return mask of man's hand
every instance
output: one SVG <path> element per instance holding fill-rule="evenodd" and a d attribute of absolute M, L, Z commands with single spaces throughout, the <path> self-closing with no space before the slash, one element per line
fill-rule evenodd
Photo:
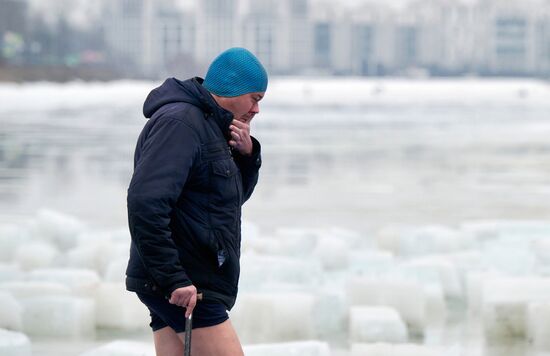
<path fill-rule="evenodd" d="M 191 314 L 197 302 L 197 289 L 192 285 L 185 287 L 179 288 L 173 291 L 170 296 L 169 303 L 177 305 L 186 308 L 185 317 L 188 318 Z"/>
<path fill-rule="evenodd" d="M 231 140 L 229 141 L 229 145 L 237 150 L 241 155 L 248 156 L 252 155 L 253 146 L 252 141 L 250 137 L 250 124 L 236 120 L 233 120 L 229 128 L 230 128 Z"/>

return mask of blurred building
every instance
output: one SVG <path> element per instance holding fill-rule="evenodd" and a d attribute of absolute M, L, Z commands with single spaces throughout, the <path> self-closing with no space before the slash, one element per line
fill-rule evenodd
<path fill-rule="evenodd" d="M 256 0 L 248 3 L 240 20 L 241 37 L 239 41 L 234 41 L 238 45 L 242 45 L 254 52 L 266 66 L 271 73 L 282 74 L 301 74 L 311 68 L 313 49 L 311 45 L 312 25 L 310 18 L 309 4 L 307 0 Z"/>
<path fill-rule="evenodd" d="M 282 15 L 278 0 L 256 0 L 252 5 L 248 3 L 241 20 L 241 38 L 243 46 L 256 54 L 269 72 L 275 73 L 283 67 L 282 62 L 280 48 L 284 46 L 284 42 L 279 30 L 282 25 Z"/>
<path fill-rule="evenodd" d="M 475 1 L 455 0 L 413 0 L 400 9 L 379 3 L 370 2 L 351 8 L 326 0 L 193 0 L 185 13 L 171 0 L 114 0 L 106 3 L 105 34 L 111 50 L 121 64 L 132 63 L 141 74 L 152 76 L 178 71 L 199 72 L 221 51 L 232 46 L 245 46 L 258 55 L 271 74 L 327 74 L 368 76 L 391 75 L 459 75 L 464 74 L 501 75 L 550 75 L 550 2 L 543 0 L 479 0 Z"/>
<path fill-rule="evenodd" d="M 217 56 L 222 51 L 233 46 L 238 39 L 238 33 L 237 10 L 238 0 L 200 0 L 195 2 L 196 8 L 195 16 L 196 28 L 196 42 L 194 50 L 196 60 L 200 62 L 209 62 Z"/>
<path fill-rule="evenodd" d="M 545 76 L 550 76 L 550 8 L 545 8 L 536 21 L 535 30 L 535 52 L 536 72 Z"/>
<path fill-rule="evenodd" d="M 509 75 L 534 74 L 536 67 L 536 26 L 539 8 L 532 2 L 516 2 L 508 0 L 495 1 L 481 0 L 477 8 L 484 20 L 478 30 L 478 44 L 482 50 L 477 64 L 486 74 L 503 75 Z"/>
<path fill-rule="evenodd" d="M 106 40 L 112 53 L 113 60 L 122 68 L 130 66 L 128 70 L 132 72 L 136 71 L 145 76 L 155 76 L 181 55 L 189 54 L 195 46 L 195 25 L 192 16 L 177 10 L 172 0 L 118 0 L 108 2 L 105 9 L 105 32 Z"/>
<path fill-rule="evenodd" d="M 422 68 L 430 73 L 440 75 L 447 75 L 464 73 L 470 71 L 473 56 L 475 39 L 475 23 L 472 6 L 455 0 L 422 0 L 411 3 L 403 13 L 407 14 L 407 21 L 398 24 L 397 31 L 398 40 L 396 58 L 400 58 L 398 67 L 402 70 L 411 67 Z"/>

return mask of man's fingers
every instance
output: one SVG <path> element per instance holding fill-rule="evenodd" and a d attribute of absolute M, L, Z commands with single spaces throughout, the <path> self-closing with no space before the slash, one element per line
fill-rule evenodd
<path fill-rule="evenodd" d="M 250 135 L 249 131 L 248 131 L 245 129 L 239 128 L 235 126 L 231 125 L 230 128 L 230 132 L 234 133 L 233 132 L 238 134 L 239 136 Z"/>
<path fill-rule="evenodd" d="M 239 134 L 233 131 L 231 131 L 231 135 L 234 141 L 239 141 L 241 138 Z"/>
<path fill-rule="evenodd" d="M 186 307 L 185 317 L 188 318 L 191 314 L 192 313 L 194 308 L 196 305 L 196 296 L 194 295 L 190 298 L 189 303 Z"/>
<path fill-rule="evenodd" d="M 238 120 L 233 120 L 231 124 L 241 129 L 249 130 L 249 124 L 246 123 Z"/>
<path fill-rule="evenodd" d="M 232 131 L 236 131 L 240 133 L 245 133 L 248 135 L 250 135 L 250 126 L 247 124 L 240 121 L 234 120 L 232 124 L 231 126 L 230 124 L 230 130 Z"/>

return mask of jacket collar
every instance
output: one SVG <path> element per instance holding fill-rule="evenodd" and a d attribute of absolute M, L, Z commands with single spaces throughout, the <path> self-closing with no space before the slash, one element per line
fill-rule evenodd
<path fill-rule="evenodd" d="M 198 86 L 199 92 L 199 99 L 203 105 L 203 109 L 205 113 L 205 119 L 213 119 L 216 123 L 226 138 L 230 139 L 229 127 L 233 119 L 233 114 L 227 110 L 221 107 L 215 100 L 208 90 L 202 86 L 203 79 L 199 77 L 196 77 L 191 80 Z"/>

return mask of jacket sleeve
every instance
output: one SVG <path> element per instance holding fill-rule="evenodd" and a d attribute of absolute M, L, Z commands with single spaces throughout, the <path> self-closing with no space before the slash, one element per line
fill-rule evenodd
<path fill-rule="evenodd" d="M 252 194 L 257 183 L 259 174 L 259 170 L 261 166 L 261 145 L 255 138 L 251 136 L 253 147 L 252 156 L 244 156 L 240 154 L 236 151 L 234 151 L 234 157 L 235 161 L 241 172 L 242 179 L 243 185 L 243 202 L 247 201 Z"/>
<path fill-rule="evenodd" d="M 177 248 L 171 236 L 170 220 L 177 200 L 182 191 L 191 169 L 199 151 L 200 143 L 195 131 L 185 123 L 175 119 L 167 118 L 159 118 L 154 124 L 146 136 L 140 140 L 140 154 L 136 161 L 133 176 L 128 190 L 127 203 L 129 224 L 132 240 L 136 246 L 141 259 L 150 276 L 161 289 L 165 295 L 170 295 L 175 289 L 193 284 L 180 263 Z"/>

